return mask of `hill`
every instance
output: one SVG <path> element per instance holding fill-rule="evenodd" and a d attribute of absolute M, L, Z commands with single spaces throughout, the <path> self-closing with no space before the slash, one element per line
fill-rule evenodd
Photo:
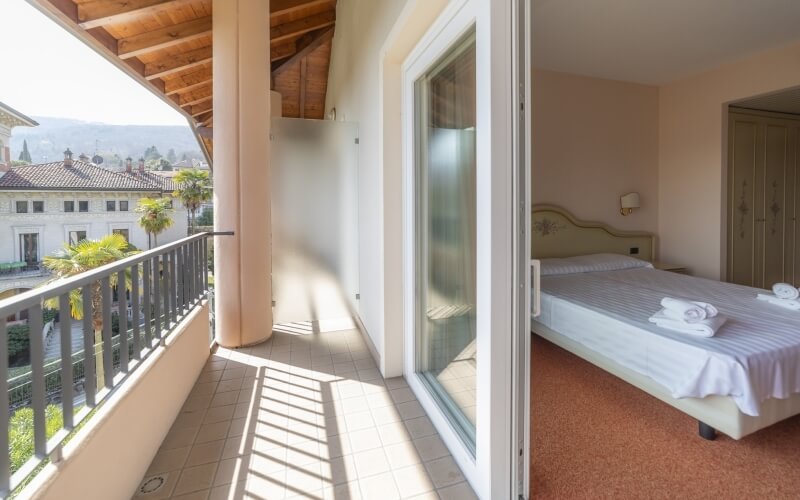
<path fill-rule="evenodd" d="M 109 165 L 129 156 L 135 159 L 141 158 L 149 147 L 155 146 L 164 157 L 171 148 L 175 151 L 178 160 L 185 156 L 190 159 L 204 160 L 200 147 L 188 126 L 164 126 L 114 125 L 87 122 L 71 119 L 47 117 L 32 117 L 40 124 L 37 128 L 19 127 L 14 129 L 11 144 L 11 159 L 17 159 L 22 148 L 23 140 L 27 140 L 29 150 L 34 163 L 57 160 L 63 158 L 63 151 L 69 147 L 76 157 L 82 153 L 92 156 L 97 153 L 104 157 Z"/>

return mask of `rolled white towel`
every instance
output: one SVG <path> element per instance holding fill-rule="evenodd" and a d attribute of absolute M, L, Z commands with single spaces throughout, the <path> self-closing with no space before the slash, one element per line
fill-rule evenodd
<path fill-rule="evenodd" d="M 678 320 L 666 314 L 667 310 L 664 308 L 648 319 L 659 327 L 674 331 L 704 337 L 713 337 L 716 333 L 725 323 L 727 318 L 719 315 L 714 317 L 694 322 L 689 322 Z"/>
<path fill-rule="evenodd" d="M 661 305 L 666 311 L 666 315 L 671 318 L 687 322 L 695 322 L 704 320 L 709 317 L 709 312 L 707 308 L 690 301 L 666 297 L 661 300 Z"/>
<path fill-rule="evenodd" d="M 771 304 L 786 308 L 792 310 L 800 310 L 800 300 L 796 299 L 782 299 L 770 294 L 758 294 L 757 299 L 765 301 Z"/>
<path fill-rule="evenodd" d="M 793 300 L 800 298 L 800 289 L 790 284 L 786 283 L 777 283 L 773 285 L 772 289 L 775 296 L 780 299 Z"/>

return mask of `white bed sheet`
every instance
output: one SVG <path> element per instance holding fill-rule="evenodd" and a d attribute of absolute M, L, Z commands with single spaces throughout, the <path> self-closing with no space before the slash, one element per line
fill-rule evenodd
<path fill-rule="evenodd" d="M 800 312 L 786 310 L 757 300 L 756 295 L 763 290 L 650 269 L 625 270 L 574 274 L 542 277 L 542 313 L 535 321 L 665 386 L 675 398 L 690 397 L 702 398 L 711 395 L 731 396 L 743 413 L 755 416 L 759 415 L 759 403 L 769 398 L 785 399 L 794 393 L 800 393 Z M 702 338 L 663 330 L 648 322 L 648 318 L 660 308 L 660 299 L 669 296 L 713 303 L 729 320 L 713 338 Z"/>

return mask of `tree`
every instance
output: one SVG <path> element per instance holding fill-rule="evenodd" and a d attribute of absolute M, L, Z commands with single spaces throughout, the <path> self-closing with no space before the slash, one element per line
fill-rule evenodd
<path fill-rule="evenodd" d="M 27 142 L 25 139 L 23 142 L 23 148 L 20 154 L 18 159 L 19 161 L 23 161 L 29 164 L 32 163 L 32 159 L 30 153 L 28 149 Z"/>
<path fill-rule="evenodd" d="M 145 151 L 144 156 L 145 160 L 153 160 L 158 159 L 162 156 L 155 145 L 154 145 L 150 147 L 148 147 Z"/>
<path fill-rule="evenodd" d="M 203 203 L 211 199 L 213 193 L 212 188 L 212 184 L 208 172 L 195 169 L 187 169 L 179 172 L 175 176 L 173 180 L 179 186 L 173 195 L 179 198 L 185 207 L 189 210 L 190 218 L 189 224 L 190 228 L 190 233 L 193 233 L 195 222 L 195 216 L 197 211 Z"/>
<path fill-rule="evenodd" d="M 207 208 L 197 217 L 196 222 L 199 226 L 213 226 L 213 208 Z"/>
<path fill-rule="evenodd" d="M 63 248 L 50 256 L 45 256 L 43 260 L 44 266 L 55 274 L 53 281 L 77 275 L 130 256 L 138 252 L 133 249 L 121 234 L 110 234 L 98 240 L 84 240 L 73 245 L 65 244 Z M 90 285 L 92 324 L 95 334 L 95 356 L 97 381 L 102 381 L 104 376 L 104 368 L 113 369 L 103 366 L 102 351 L 102 334 L 103 324 L 101 283 L 97 281 Z M 81 289 L 74 289 L 69 294 L 70 309 L 72 317 L 77 320 L 83 319 L 83 297 Z M 58 296 L 46 301 L 47 307 L 58 307 Z M 109 277 L 112 286 L 117 286 L 117 273 L 112 273 Z M 129 284 L 124 282 L 121 286 L 128 288 Z"/>
<path fill-rule="evenodd" d="M 176 163 L 177 159 L 177 156 L 175 151 L 174 148 L 170 148 L 168 151 L 166 158 L 169 163 L 172 164 Z"/>
<path fill-rule="evenodd" d="M 160 161 L 159 170 L 164 171 L 171 171 L 174 169 L 173 168 L 172 164 L 168 161 L 162 158 Z"/>
<path fill-rule="evenodd" d="M 170 215 L 173 211 L 170 205 L 171 200 L 167 198 L 142 198 L 139 201 L 135 211 L 141 214 L 138 222 L 148 235 L 148 247 L 152 249 L 151 238 L 157 247 L 157 235 L 171 226 L 173 221 Z"/>

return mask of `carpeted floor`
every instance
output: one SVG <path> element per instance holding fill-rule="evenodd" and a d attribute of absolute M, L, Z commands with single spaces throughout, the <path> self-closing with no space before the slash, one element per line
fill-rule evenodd
<path fill-rule="evenodd" d="M 532 351 L 532 462 L 531 485 L 533 498 L 714 498 L 718 499 L 741 498 L 800 499 L 800 417 L 789 419 L 738 441 L 720 435 L 715 441 L 706 441 L 697 436 L 697 421 L 613 376 L 533 334 Z"/>

